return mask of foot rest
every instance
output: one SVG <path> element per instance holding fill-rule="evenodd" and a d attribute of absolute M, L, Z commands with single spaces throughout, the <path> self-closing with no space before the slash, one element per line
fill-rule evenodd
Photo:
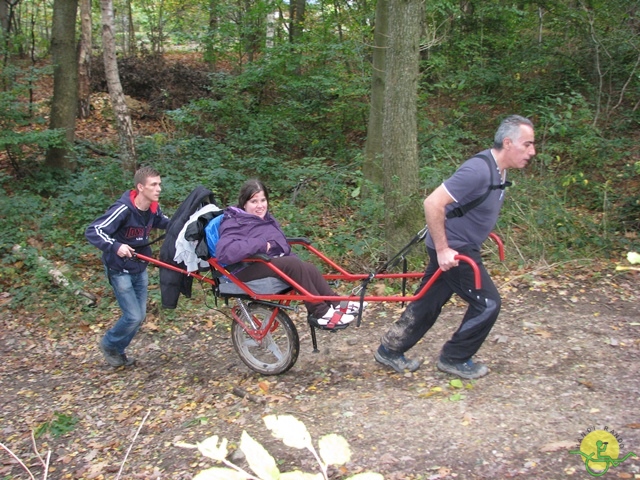
<path fill-rule="evenodd" d="M 317 320 L 316 318 L 309 316 L 307 318 L 308 323 L 313 327 L 321 330 L 334 331 L 345 329 L 345 328 L 349 327 L 350 323 L 340 325 L 340 324 L 335 326 L 332 328 L 330 328 L 326 325 L 320 325 Z"/>

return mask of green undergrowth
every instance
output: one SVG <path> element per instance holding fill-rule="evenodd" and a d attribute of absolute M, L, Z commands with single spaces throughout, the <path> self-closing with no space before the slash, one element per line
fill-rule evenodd
<path fill-rule="evenodd" d="M 358 195 L 362 181 L 357 163 L 343 166 L 322 158 L 306 158 L 297 162 L 269 157 L 254 158 L 250 164 L 211 141 L 196 138 L 173 141 L 156 137 L 145 141 L 141 148 L 141 164 L 151 163 L 163 173 L 162 207 L 169 216 L 196 185 L 201 184 L 213 190 L 221 208 L 234 203 L 238 187 L 247 177 L 258 176 L 272 189 L 270 207 L 289 236 L 308 238 L 316 248 L 351 271 L 368 273 L 374 271 L 388 260 L 384 250 L 382 225 L 384 208 L 379 196 L 365 200 Z M 80 170 L 63 176 L 49 174 L 36 168 L 29 178 L 19 179 L 6 175 L 1 178 L 0 214 L 5 228 L 0 230 L 0 288 L 13 298 L 8 306 L 57 311 L 56 319 L 80 315 L 89 322 L 97 320 L 95 310 L 75 290 L 94 291 L 105 287 L 98 251 L 87 243 L 84 237 L 85 227 L 106 209 L 130 185 L 114 161 L 80 157 Z M 507 268 L 520 268 L 547 262 L 561 262 L 576 258 L 620 258 L 623 251 L 638 249 L 637 237 L 625 222 L 625 212 L 617 208 L 615 192 L 604 185 L 593 185 L 581 180 L 569 181 L 535 165 L 525 172 L 511 172 L 513 183 L 496 230 L 507 247 Z M 455 168 L 452 161 L 437 166 L 427 161 L 422 168 L 425 191 L 430 191 Z M 425 259 L 424 247 L 420 243 L 408 257 L 410 270 L 422 270 Z M 63 287 L 52 282 L 49 263 L 62 270 L 71 286 Z M 630 170 L 623 175 L 633 179 L 634 172 Z M 488 260 L 498 259 L 494 252 Z"/>

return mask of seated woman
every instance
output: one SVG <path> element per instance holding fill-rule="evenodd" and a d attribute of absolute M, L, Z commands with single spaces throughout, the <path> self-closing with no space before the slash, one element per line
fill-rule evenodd
<path fill-rule="evenodd" d="M 315 265 L 304 261 L 293 254 L 284 234 L 277 221 L 268 211 L 268 190 L 260 180 L 252 179 L 243 184 L 239 194 L 238 205 L 226 208 L 219 232 L 219 238 L 216 248 L 216 257 L 221 263 L 229 265 L 237 263 L 248 257 L 258 254 L 265 254 L 273 258 L 271 262 L 310 293 L 319 296 L 337 296 Z M 358 302 L 351 302 L 344 308 L 339 308 L 339 302 L 319 301 L 321 302 L 304 302 L 309 314 L 320 325 L 327 325 L 331 320 L 333 325 L 346 325 L 355 319 L 353 314 L 358 312 L 359 306 Z M 245 263 L 239 270 L 231 272 L 239 279 L 244 282 L 267 277 L 278 277 L 264 262 Z"/>

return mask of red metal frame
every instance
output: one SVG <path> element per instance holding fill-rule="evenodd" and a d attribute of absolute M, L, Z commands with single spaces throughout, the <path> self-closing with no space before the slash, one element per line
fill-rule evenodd
<path fill-rule="evenodd" d="M 420 299 L 439 277 L 442 273 L 442 269 L 438 269 L 422 289 L 411 296 L 366 296 L 362 298 L 358 295 L 344 296 L 321 296 L 313 295 L 292 279 L 271 262 L 261 258 L 254 258 L 246 259 L 247 262 L 262 262 L 269 266 L 277 276 L 293 287 L 288 292 L 280 294 L 259 294 L 255 292 L 218 262 L 214 257 L 207 261 L 212 269 L 225 276 L 245 293 L 252 300 L 276 302 L 281 306 L 288 306 L 293 301 L 309 301 L 314 302 L 327 301 L 408 302 Z M 291 245 L 301 245 L 325 264 L 339 273 L 322 275 L 328 280 L 342 280 L 350 282 L 378 279 L 396 279 L 419 278 L 423 277 L 423 272 L 362 274 L 351 273 L 336 263 L 314 247 L 306 239 L 289 239 Z M 238 311 L 239 306 L 230 310 L 234 321 L 238 323 L 245 332 L 256 341 L 261 342 L 271 332 L 277 328 L 276 318 L 280 308 L 274 308 L 268 320 L 261 323 L 255 328 L 245 323 Z M 136 258 L 154 265 L 172 270 L 215 286 L 215 279 L 181 268 L 141 254 L 135 254 Z M 475 262 L 469 257 L 462 255 L 455 255 L 456 259 L 467 263 L 473 268 L 476 289 L 481 288 L 481 277 L 479 269 Z M 493 233 L 489 236 L 498 244 L 500 259 L 504 261 L 504 250 L 503 243 L 499 237 Z M 317 349 L 314 330 L 312 327 L 313 349 Z"/>
<path fill-rule="evenodd" d="M 277 328 L 276 318 L 279 312 L 279 308 L 274 308 L 271 312 L 271 314 L 265 326 L 264 322 L 259 325 L 258 328 L 254 328 L 244 322 L 241 315 L 236 311 L 237 307 L 231 310 L 232 317 L 243 329 L 245 332 L 255 340 L 259 342 L 263 340 L 266 336 Z M 258 321 L 254 316 L 253 320 L 258 323 Z M 288 302 L 281 304 L 284 305 L 290 303 Z"/>
<path fill-rule="evenodd" d="M 489 238 L 491 238 L 497 245 L 498 249 L 499 257 L 501 261 L 504 261 L 505 257 L 504 249 L 504 245 L 500 237 L 496 234 L 492 232 L 492 233 L 489 234 Z"/>
<path fill-rule="evenodd" d="M 207 260 L 212 268 L 226 277 L 252 299 L 256 300 L 280 302 L 288 304 L 292 301 L 306 301 L 310 302 L 331 301 L 361 301 L 360 295 L 341 296 L 321 296 L 312 294 L 284 273 L 275 265 L 267 260 L 252 257 L 244 261 L 265 263 L 273 270 L 275 274 L 287 283 L 292 286 L 292 290 L 286 293 L 274 294 L 259 294 L 255 292 L 223 266 L 214 258 Z M 424 272 L 392 273 L 366 274 L 355 274 L 349 272 L 304 240 L 292 240 L 291 245 L 301 245 L 323 262 L 339 273 L 323 275 L 328 280 L 341 280 L 349 282 L 361 281 L 369 278 L 381 280 L 388 279 L 419 278 L 423 277 Z M 378 296 L 374 295 L 366 296 L 361 300 L 369 302 L 409 302 L 421 298 L 425 293 L 441 275 L 442 270 L 438 269 L 422 289 L 412 296 Z M 172 270 L 211 284 L 215 284 L 214 279 L 195 272 L 191 272 L 148 256 L 137 254 L 137 258 L 163 268 Z M 472 259 L 464 255 L 455 255 L 457 260 L 468 263 L 473 269 L 476 289 L 481 287 L 481 277 L 478 267 Z M 491 237 L 498 244 L 501 260 L 504 255 L 503 244 L 497 235 L 491 233 Z M 242 326 L 246 329 L 247 325 Z"/>

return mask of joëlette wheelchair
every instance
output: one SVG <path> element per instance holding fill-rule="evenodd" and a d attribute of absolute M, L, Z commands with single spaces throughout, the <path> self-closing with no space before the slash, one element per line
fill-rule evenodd
<path fill-rule="evenodd" d="M 406 295 L 406 281 L 423 277 L 423 272 L 407 272 L 405 253 L 415 244 L 423 240 L 426 233 L 426 227 L 397 255 L 374 273 L 350 273 L 311 245 L 308 240 L 301 238 L 288 239 L 290 244 L 301 248 L 334 273 L 322 274 L 330 282 L 341 282 L 355 284 L 351 296 L 317 296 L 310 293 L 274 265 L 268 256 L 261 255 L 245 259 L 244 262 L 263 262 L 273 270 L 274 276 L 246 282 L 241 281 L 214 258 L 207 258 L 211 271 L 204 274 L 186 270 L 150 257 L 138 254 L 136 258 L 162 268 L 167 268 L 212 285 L 215 297 L 236 304 L 230 309 L 233 320 L 231 331 L 233 345 L 240 358 L 251 370 L 264 375 L 276 375 L 286 372 L 294 366 L 299 355 L 300 343 L 297 329 L 287 312 L 295 310 L 297 303 L 305 301 L 328 301 L 343 302 L 347 301 L 364 302 L 410 302 L 422 297 L 443 272 L 439 269 L 424 286 L 413 295 Z M 402 282 L 402 295 L 383 296 L 366 295 L 366 287 L 373 281 L 395 280 Z M 308 317 L 314 353 L 318 351 L 316 330 L 329 330 L 334 332 L 350 325 L 321 325 Z M 474 261 L 466 256 L 458 254 L 457 259 L 468 264 L 473 269 L 476 288 L 480 288 L 480 272 Z M 397 266 L 399 259 L 404 261 L 403 273 L 387 273 L 388 266 L 393 263 Z M 498 244 L 500 259 L 504 259 L 504 247 L 499 237 L 491 233 L 491 238 Z M 355 324 L 360 325 L 362 308 Z"/>

